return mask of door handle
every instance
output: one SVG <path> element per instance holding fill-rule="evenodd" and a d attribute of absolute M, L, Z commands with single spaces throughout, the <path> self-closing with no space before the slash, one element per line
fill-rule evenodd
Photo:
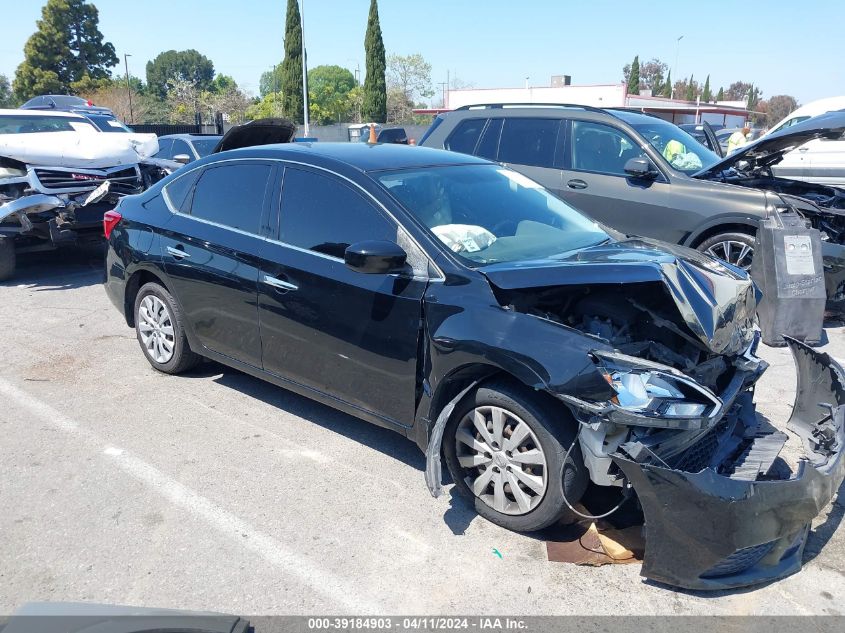
<path fill-rule="evenodd" d="M 172 256 L 177 259 L 181 259 L 190 258 L 190 254 L 189 254 L 181 247 L 172 247 L 168 246 L 166 249 L 168 253 Z"/>
<path fill-rule="evenodd" d="M 264 274 L 262 278 L 262 282 L 275 288 L 280 290 L 289 291 L 293 291 L 298 290 L 298 286 L 294 284 L 272 276 Z"/>
<path fill-rule="evenodd" d="M 810 147 L 804 146 L 798 148 L 799 152 L 806 152 L 810 149 L 808 148 Z"/>
<path fill-rule="evenodd" d="M 584 180 L 578 179 L 572 179 L 567 182 L 567 186 L 572 189 L 585 189 L 589 186 Z"/>

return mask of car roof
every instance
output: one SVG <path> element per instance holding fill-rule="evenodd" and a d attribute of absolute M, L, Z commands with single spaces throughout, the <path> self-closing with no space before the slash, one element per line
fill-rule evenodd
<path fill-rule="evenodd" d="M 82 114 L 74 112 L 51 110 L 14 109 L 0 109 L 0 116 L 9 115 L 39 116 L 46 117 L 57 117 L 80 118 L 85 118 Z"/>
<path fill-rule="evenodd" d="M 316 165 L 342 164 L 366 172 L 423 167 L 474 164 L 494 164 L 489 161 L 465 154 L 437 149 L 396 144 L 340 143 L 297 143 L 290 143 L 258 146 L 226 151 L 212 156 L 232 158 L 275 158 L 295 161 L 304 159 Z"/>
<path fill-rule="evenodd" d="M 558 118 L 563 119 L 574 118 L 601 121 L 611 117 L 621 120 L 629 124 L 645 122 L 652 122 L 658 117 L 635 110 L 629 110 L 621 108 L 600 108 L 587 105 L 571 104 L 516 104 L 503 103 L 499 104 L 485 104 L 465 106 L 444 114 L 448 116 L 458 116 L 462 118 L 497 118 L 506 117 Z"/>

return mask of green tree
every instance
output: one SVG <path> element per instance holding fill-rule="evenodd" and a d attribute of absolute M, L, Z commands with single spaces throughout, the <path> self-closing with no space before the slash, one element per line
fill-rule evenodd
<path fill-rule="evenodd" d="M 724 96 L 726 100 L 733 101 L 746 101 L 752 87 L 752 84 L 744 81 L 738 81 L 730 84 L 729 88 L 725 91 Z"/>
<path fill-rule="evenodd" d="M 716 101 L 723 101 L 725 98 L 725 93 L 723 87 L 720 87 L 720 88 L 716 96 Z"/>
<path fill-rule="evenodd" d="M 297 0 L 288 0 L 285 26 L 284 49 L 285 56 L 281 66 L 281 82 L 278 88 L 282 91 L 283 115 L 298 123 L 304 122 L 302 44 L 301 20 Z"/>
<path fill-rule="evenodd" d="M 10 83 L 7 76 L 0 74 L 0 108 L 11 108 L 15 106 Z"/>
<path fill-rule="evenodd" d="M 274 92 L 279 92 L 282 84 L 282 62 L 265 72 L 260 76 L 259 85 L 259 94 L 261 98 Z"/>
<path fill-rule="evenodd" d="M 213 63 L 205 56 L 193 49 L 182 51 L 169 50 L 161 53 L 146 64 L 146 75 L 148 90 L 162 99 L 167 97 L 169 82 L 173 81 L 193 83 L 200 90 L 208 90 L 215 75 Z"/>
<path fill-rule="evenodd" d="M 630 94 L 636 95 L 640 94 L 640 65 L 638 56 L 635 56 L 634 60 L 631 66 L 627 86 L 627 93 Z"/>
<path fill-rule="evenodd" d="M 103 41 L 103 36 L 98 27 L 98 9 L 84 0 L 48 0 L 42 11 L 42 18 L 36 22 L 37 29 L 24 45 L 24 61 L 17 67 L 13 87 L 16 95 L 22 102 L 38 94 L 53 93 L 69 93 L 72 89 L 72 84 L 88 77 L 94 81 L 109 78 L 109 69 L 118 63 L 113 44 Z"/>
<path fill-rule="evenodd" d="M 283 116 L 283 111 L 280 93 L 273 93 L 271 92 L 258 101 L 247 107 L 245 115 L 246 119 L 251 120 L 266 118 L 278 118 Z"/>
<path fill-rule="evenodd" d="M 697 87 L 695 83 L 692 74 L 686 86 L 685 99 L 688 101 L 695 101 L 697 94 Z"/>
<path fill-rule="evenodd" d="M 317 124 L 326 124 L 335 123 L 348 118 L 351 112 L 350 93 L 356 86 L 354 75 L 348 69 L 333 65 L 322 65 L 308 71 L 309 115 Z"/>
<path fill-rule="evenodd" d="M 706 78 L 704 86 L 701 97 L 703 101 L 708 103 L 712 101 L 713 97 L 710 86 L 710 78 L 709 73 Z"/>
<path fill-rule="evenodd" d="M 666 81 L 663 85 L 661 93 L 662 96 L 672 98 L 672 90 L 673 86 L 671 76 L 671 69 L 667 75 Z"/>
<path fill-rule="evenodd" d="M 757 88 L 751 84 L 748 91 L 746 106 L 748 110 L 754 110 L 757 106 L 760 101 L 760 97 L 762 96 L 762 92 Z"/>
<path fill-rule="evenodd" d="M 389 55 L 387 59 L 386 80 L 388 92 L 392 89 L 398 89 L 404 94 L 407 100 L 413 103 L 416 97 L 428 99 L 434 94 L 431 83 L 431 65 L 418 53 L 405 56 L 396 54 Z"/>
<path fill-rule="evenodd" d="M 216 94 L 225 94 L 233 90 L 238 90 L 238 86 L 233 77 L 222 74 L 217 74 L 214 78 L 209 87 L 209 91 Z"/>
<path fill-rule="evenodd" d="M 798 108 L 798 102 L 793 96 L 787 95 L 777 95 L 769 98 L 768 103 L 766 124 L 769 127 L 773 126 Z"/>
<path fill-rule="evenodd" d="M 383 123 L 387 117 L 387 92 L 385 75 L 386 69 L 385 49 L 383 42 L 378 13 L 377 0 L 371 0 L 365 39 L 366 74 L 363 93 L 362 117 L 368 121 Z"/>

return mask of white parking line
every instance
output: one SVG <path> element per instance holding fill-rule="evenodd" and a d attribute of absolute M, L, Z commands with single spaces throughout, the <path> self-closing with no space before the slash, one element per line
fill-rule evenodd
<path fill-rule="evenodd" d="M 46 403 L 0 378 L 0 394 L 53 426 L 94 446 L 122 471 L 145 485 L 172 503 L 204 521 L 221 534 L 254 553 L 319 594 L 355 613 L 380 613 L 379 607 L 366 596 L 362 596 L 360 584 L 345 580 L 316 566 L 307 558 L 290 550 L 271 537 L 160 471 L 152 465 L 120 448 L 106 443 L 102 438 Z"/>

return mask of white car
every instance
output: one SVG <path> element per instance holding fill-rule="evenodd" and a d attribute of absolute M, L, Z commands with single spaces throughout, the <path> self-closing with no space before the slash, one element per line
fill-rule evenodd
<path fill-rule="evenodd" d="M 845 187 L 845 138 L 834 139 L 818 139 L 810 141 L 798 148 L 784 155 L 783 160 L 773 168 L 774 174 L 779 177 L 805 181 L 832 186 Z M 821 99 L 810 103 L 797 109 L 775 125 L 767 134 L 788 128 L 816 116 L 845 109 L 845 96 Z"/>

